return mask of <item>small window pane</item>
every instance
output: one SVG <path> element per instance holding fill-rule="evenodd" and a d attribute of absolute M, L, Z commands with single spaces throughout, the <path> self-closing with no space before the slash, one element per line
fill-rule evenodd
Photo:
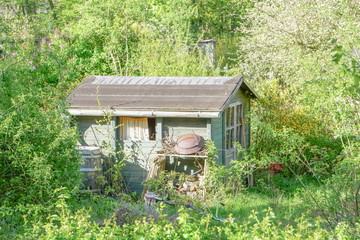
<path fill-rule="evenodd" d="M 230 144 L 229 148 L 233 148 L 234 138 L 234 129 L 231 129 L 230 132 Z"/>
<path fill-rule="evenodd" d="M 148 118 L 148 122 L 149 134 L 149 140 L 156 140 L 156 125 L 155 118 Z"/>
<path fill-rule="evenodd" d="M 136 118 L 126 117 L 122 117 L 120 118 L 121 128 L 121 134 L 122 140 L 138 140 L 149 141 L 149 134 L 148 119 L 146 118 Z"/>
<path fill-rule="evenodd" d="M 231 107 L 230 110 L 230 126 L 233 126 L 234 124 L 234 107 Z"/>
<path fill-rule="evenodd" d="M 240 142 L 241 138 L 240 137 L 240 128 L 238 125 L 236 128 L 236 141 L 239 142 Z"/>
<path fill-rule="evenodd" d="M 225 145 L 226 149 L 229 149 L 229 143 L 230 139 L 229 138 L 230 130 L 227 130 L 226 133 L 226 140 Z"/>
<path fill-rule="evenodd" d="M 242 126 L 238 126 L 237 129 L 237 134 L 238 142 L 241 143 L 242 143 L 242 139 L 243 141 L 242 137 L 243 139 L 242 132 Z"/>
<path fill-rule="evenodd" d="M 237 105 L 236 108 L 236 121 L 237 119 L 236 123 L 239 124 L 240 122 L 240 115 L 241 117 L 240 112 L 240 105 Z"/>
<path fill-rule="evenodd" d="M 237 110 L 236 108 L 237 114 L 237 123 L 240 124 L 242 123 L 242 105 L 240 104 L 241 105 L 237 105 Z"/>
<path fill-rule="evenodd" d="M 229 108 L 226 108 L 225 116 L 226 126 L 227 128 L 229 125 Z"/>

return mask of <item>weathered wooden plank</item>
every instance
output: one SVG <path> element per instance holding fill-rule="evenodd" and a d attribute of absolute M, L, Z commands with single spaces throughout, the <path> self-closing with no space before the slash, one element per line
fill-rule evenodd
<path fill-rule="evenodd" d="M 132 192 L 136 192 L 138 195 L 142 193 L 143 189 L 143 187 L 142 183 L 146 177 L 147 175 L 147 171 L 136 164 L 125 161 L 125 165 L 123 168 L 122 173 L 126 189 L 131 193 Z"/>
<path fill-rule="evenodd" d="M 163 134 L 163 118 L 157 118 L 155 119 L 156 129 L 156 143 L 158 148 L 160 148 L 162 144 Z"/>
<path fill-rule="evenodd" d="M 212 138 L 212 133 L 211 135 L 212 130 L 211 119 L 206 119 L 206 126 L 207 124 L 206 128 L 207 130 L 206 139 L 207 139 L 211 140 Z"/>
<path fill-rule="evenodd" d="M 220 118 L 215 118 L 211 119 L 212 131 L 212 139 L 218 151 L 218 157 L 216 161 L 220 164 L 223 163 L 223 143 L 224 139 L 223 127 L 223 113 Z"/>
<path fill-rule="evenodd" d="M 204 137 L 205 139 L 209 138 L 207 130 L 207 121 L 206 119 L 198 118 L 164 118 L 163 121 L 164 130 L 165 134 L 169 136 L 174 141 L 175 141 L 181 136 L 188 133 L 194 133 Z"/>
<path fill-rule="evenodd" d="M 239 89 L 239 90 L 233 97 L 230 101 L 229 104 L 239 102 L 243 104 L 245 100 L 246 99 L 247 99 L 246 95 L 245 95 L 243 90 L 241 89 Z"/>
<path fill-rule="evenodd" d="M 98 123 L 104 118 L 100 117 L 78 117 L 78 125 L 79 131 L 81 138 L 81 144 L 84 146 L 97 146 L 101 147 L 103 141 L 107 142 L 111 141 L 111 136 L 108 136 L 107 132 L 111 131 L 111 126 L 107 125 L 104 123 Z"/>

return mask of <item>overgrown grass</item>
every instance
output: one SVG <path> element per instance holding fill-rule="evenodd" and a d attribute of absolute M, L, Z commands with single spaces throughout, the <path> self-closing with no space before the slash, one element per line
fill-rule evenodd
<path fill-rule="evenodd" d="M 86 192 L 80 192 L 74 197 L 68 198 L 65 194 L 61 194 L 55 204 L 39 209 L 34 206 L 20 206 L 10 209 L 2 209 L 0 233 L 0 239 L 14 239 L 18 238 L 33 239 L 105 239 L 112 237 L 119 239 L 136 239 L 140 238 L 153 239 L 201 239 L 205 238 L 216 239 L 248 239 L 253 238 L 264 239 L 281 238 L 302 239 L 347 237 L 346 226 L 338 225 L 335 230 L 323 228 L 324 220 L 317 216 L 315 208 L 311 209 L 307 203 L 304 186 L 295 178 L 287 178 L 281 175 L 277 175 L 263 181 L 257 180 L 257 186 L 244 190 L 237 195 L 224 197 L 225 206 L 219 206 L 218 216 L 222 218 L 233 217 L 235 221 L 228 223 L 223 223 L 204 217 L 201 213 L 188 211 L 182 205 L 172 206 L 157 203 L 151 208 L 146 208 L 143 202 L 135 202 L 126 195 L 116 199 Z M 303 183 L 311 187 L 311 191 L 322 191 L 321 187 L 316 184 L 311 178 L 302 178 Z M 217 199 L 212 199 L 205 201 L 199 201 L 198 204 L 210 204 L 210 209 L 215 215 L 217 203 Z M 115 217 L 122 218 L 116 221 Z M 116 213 L 118 209 L 121 214 Z"/>
<path fill-rule="evenodd" d="M 302 193 L 306 192 L 303 185 L 296 178 L 286 178 L 281 175 L 271 176 L 271 180 L 266 179 L 265 182 L 260 179 L 255 187 L 246 190 L 233 197 L 225 198 L 225 207 L 219 206 L 218 211 L 218 216 L 224 218 L 228 217 L 230 215 L 234 218 L 236 223 L 241 224 L 248 221 L 253 212 L 256 212 L 258 219 L 262 220 L 266 215 L 268 209 L 272 209 L 272 210 L 276 216 L 276 222 L 281 223 L 285 226 L 288 224 L 296 226 L 296 221 L 293 221 L 304 214 L 308 214 L 309 210 L 304 204 L 304 199 Z M 320 188 L 311 178 L 303 178 L 303 180 L 308 186 L 312 186 L 312 190 Z M 217 205 L 215 201 L 210 208 L 214 214 L 216 211 Z"/>
<path fill-rule="evenodd" d="M 15 215 L 3 213 L 0 219 L 1 224 L 0 235 L 2 239 L 13 239 L 18 238 L 35 239 L 106 239 L 110 238 L 121 239 L 182 239 L 186 238 L 193 239 L 248 239 L 252 238 L 265 239 L 281 238 L 302 239 L 346 237 L 346 226 L 339 226 L 334 230 L 324 229 L 321 223 L 323 220 L 316 215 L 314 209 L 310 209 L 304 201 L 304 187 L 294 178 L 285 178 L 280 175 L 265 184 L 258 183 L 256 187 L 245 190 L 234 196 L 228 196 L 224 198 L 225 207 L 219 206 L 218 216 L 222 218 L 232 217 L 236 218 L 234 222 L 222 223 L 205 217 L 200 213 L 188 211 L 179 205 L 175 207 L 158 203 L 151 208 L 146 208 L 143 202 L 135 202 L 125 195 L 120 199 L 116 199 L 83 192 L 72 198 L 68 198 L 64 195 L 60 196 L 57 202 L 46 211 L 38 212 L 34 209 L 20 209 Z M 122 209 L 123 218 L 119 227 L 113 219 L 117 209 Z M 312 180 L 306 178 L 302 180 L 312 187 L 312 191 L 322 191 Z M 211 199 L 211 210 L 215 215 L 217 199 Z"/>

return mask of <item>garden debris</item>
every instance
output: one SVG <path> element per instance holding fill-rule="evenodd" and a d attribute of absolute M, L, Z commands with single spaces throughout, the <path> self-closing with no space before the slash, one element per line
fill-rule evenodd
<path fill-rule="evenodd" d="M 186 154 L 182 154 L 175 151 L 176 143 L 170 136 L 166 135 L 165 136 L 163 139 L 162 147 L 158 152 L 158 154 L 169 155 L 185 155 L 186 157 Z M 196 149 L 199 149 L 195 152 L 191 153 L 191 155 L 198 156 L 207 156 L 208 152 L 207 146 L 204 144 L 202 139 L 202 142 L 199 142 L 197 145 Z M 200 137 L 203 139 L 203 138 L 201 136 L 194 134 L 195 135 Z M 181 138 L 180 136 L 179 140 Z"/>

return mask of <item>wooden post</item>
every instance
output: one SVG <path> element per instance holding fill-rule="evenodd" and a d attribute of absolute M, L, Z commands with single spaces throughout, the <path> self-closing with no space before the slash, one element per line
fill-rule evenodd
<path fill-rule="evenodd" d="M 209 140 L 213 140 L 212 137 L 211 121 L 211 120 L 212 119 L 207 119 L 207 139 Z"/>

